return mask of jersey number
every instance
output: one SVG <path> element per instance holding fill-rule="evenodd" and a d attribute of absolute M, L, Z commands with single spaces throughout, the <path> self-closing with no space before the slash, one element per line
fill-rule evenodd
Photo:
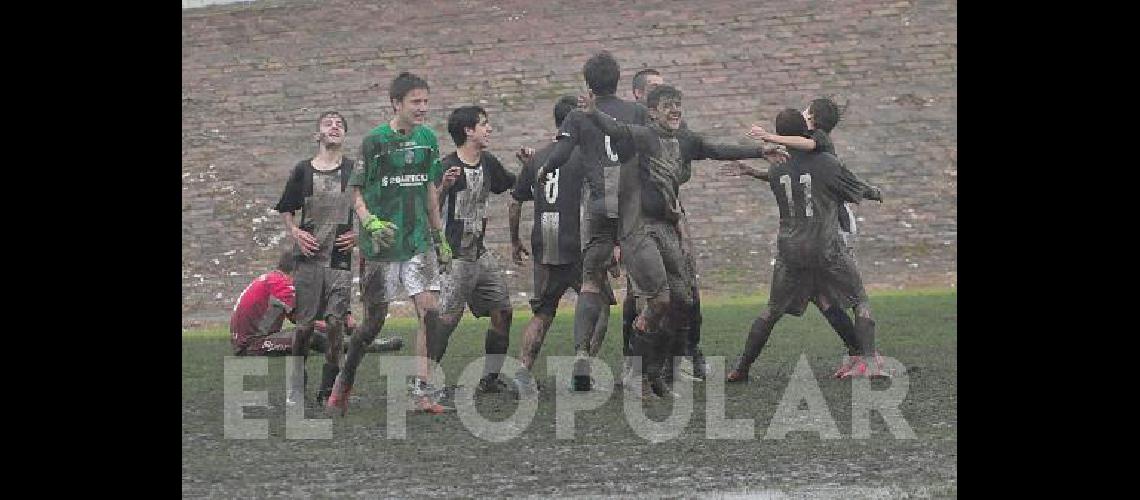
<path fill-rule="evenodd" d="M 553 173 L 547 173 L 546 175 L 547 181 L 544 187 L 544 195 L 548 204 L 552 204 L 556 203 L 559 188 L 558 183 L 560 169 L 556 169 Z"/>
<path fill-rule="evenodd" d="M 619 162 L 619 156 L 613 152 L 611 146 L 611 137 L 605 134 L 604 140 L 606 152 L 609 158 L 613 162 Z"/>
<path fill-rule="evenodd" d="M 805 216 L 810 217 L 813 215 L 813 207 L 811 197 L 811 174 L 802 174 L 799 179 L 800 183 L 804 185 L 805 209 Z M 784 186 L 788 201 L 789 211 L 794 212 L 794 206 L 791 179 L 788 175 L 784 175 L 779 178 L 780 183 Z"/>

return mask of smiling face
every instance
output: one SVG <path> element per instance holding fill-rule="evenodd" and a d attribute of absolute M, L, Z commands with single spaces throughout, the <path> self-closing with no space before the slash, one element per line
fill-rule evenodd
<path fill-rule="evenodd" d="M 393 100 L 392 103 L 398 120 L 403 123 L 414 125 L 420 125 L 425 123 L 428 108 L 429 96 L 428 90 L 423 88 L 416 88 L 407 92 L 403 99 L 399 101 Z"/>
<path fill-rule="evenodd" d="M 490 143 L 490 139 L 493 129 L 486 114 L 479 114 L 479 120 L 474 129 L 469 128 L 465 129 L 467 132 L 467 140 L 474 143 L 481 149 L 486 149 Z"/>
<path fill-rule="evenodd" d="M 680 128 L 683 111 L 682 102 L 680 97 L 668 97 L 660 99 L 657 103 L 655 107 L 650 110 L 653 118 L 664 127 L 671 130 L 676 130 Z"/>
<path fill-rule="evenodd" d="M 338 146 L 342 145 L 346 134 L 346 127 L 343 118 L 338 114 L 328 114 L 320 119 L 318 126 L 318 141 L 325 146 Z"/>

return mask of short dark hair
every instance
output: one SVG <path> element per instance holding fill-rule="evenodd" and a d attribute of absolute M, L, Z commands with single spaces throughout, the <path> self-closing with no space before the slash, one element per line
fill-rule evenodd
<path fill-rule="evenodd" d="M 794 136 L 808 136 L 808 129 L 806 121 L 800 111 L 792 108 L 786 108 L 779 113 L 775 120 L 775 127 L 777 135 Z"/>
<path fill-rule="evenodd" d="M 647 78 L 650 75 L 660 76 L 662 74 L 654 68 L 647 68 L 639 71 L 634 75 L 632 82 L 632 89 L 638 91 L 644 91 L 646 86 Z"/>
<path fill-rule="evenodd" d="M 576 96 L 567 95 L 563 95 L 556 103 L 553 110 L 556 127 L 560 127 L 566 116 L 572 111 L 578 107 Z"/>
<path fill-rule="evenodd" d="M 430 88 L 425 80 L 409 72 L 406 71 L 401 73 L 393 79 L 390 85 L 389 92 L 390 101 L 398 101 L 402 102 L 407 93 L 412 90 L 421 88 L 430 91 Z"/>
<path fill-rule="evenodd" d="M 337 111 L 333 111 L 329 110 L 322 113 L 317 120 L 318 128 L 319 129 L 321 121 L 326 117 L 335 116 L 341 119 L 343 125 L 344 131 L 347 136 L 348 132 L 348 122 L 342 114 Z"/>
<path fill-rule="evenodd" d="M 297 261 L 292 248 L 290 247 L 281 252 L 276 269 L 287 274 L 291 274 L 296 269 Z"/>
<path fill-rule="evenodd" d="M 678 89 L 672 86 L 663 84 L 656 87 L 647 95 L 646 100 L 647 107 L 654 110 L 662 99 L 673 99 L 680 100 L 682 97 L 682 92 Z"/>
<path fill-rule="evenodd" d="M 831 96 L 828 96 L 812 100 L 808 109 L 812 116 L 815 127 L 829 133 L 838 123 L 842 115 L 844 110 L 835 102 Z"/>
<path fill-rule="evenodd" d="M 480 116 L 487 116 L 486 110 L 479 106 L 474 105 L 460 107 L 452 111 L 448 119 L 448 131 L 456 146 L 461 146 L 466 142 L 467 138 L 465 129 L 470 128 L 474 129 L 480 121 Z"/>
<path fill-rule="evenodd" d="M 620 78 L 620 68 L 618 63 L 610 52 L 603 50 L 590 57 L 583 66 L 583 75 L 589 88 L 597 95 L 611 95 L 616 93 L 618 82 Z"/>

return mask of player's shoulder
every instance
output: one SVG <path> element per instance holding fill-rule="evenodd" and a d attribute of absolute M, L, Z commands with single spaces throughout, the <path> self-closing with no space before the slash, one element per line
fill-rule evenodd
<path fill-rule="evenodd" d="M 437 139 L 435 131 L 430 127 L 425 124 L 416 125 L 412 135 L 413 139 L 432 144 L 436 143 Z"/>
<path fill-rule="evenodd" d="M 805 167 L 809 168 L 819 174 L 833 174 L 839 172 L 843 165 L 835 154 L 828 152 L 816 152 L 808 154 Z"/>
<path fill-rule="evenodd" d="M 365 140 L 383 140 L 385 137 L 393 135 L 393 131 L 389 123 L 381 123 L 369 131 L 365 136 Z"/>
<path fill-rule="evenodd" d="M 449 154 L 441 158 L 441 163 L 444 167 L 448 167 L 460 165 L 462 163 L 457 154 L 458 153 L 454 151 Z"/>
<path fill-rule="evenodd" d="M 294 164 L 293 168 L 290 170 L 291 176 L 295 176 L 300 175 L 306 172 L 311 169 L 311 158 L 307 158 L 300 160 Z"/>
<path fill-rule="evenodd" d="M 481 154 L 481 159 L 484 165 L 497 167 L 502 169 L 502 163 L 498 157 L 489 151 L 483 151 Z"/>

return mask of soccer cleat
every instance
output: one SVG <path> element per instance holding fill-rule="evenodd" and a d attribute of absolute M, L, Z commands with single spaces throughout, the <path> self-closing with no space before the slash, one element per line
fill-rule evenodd
<path fill-rule="evenodd" d="M 417 377 L 413 381 L 409 388 L 410 395 L 415 401 L 417 409 L 423 411 L 430 413 L 440 413 L 452 409 L 442 404 L 443 400 L 451 397 L 455 386 L 438 389 L 425 381 Z"/>
<path fill-rule="evenodd" d="M 860 360 L 860 356 L 850 355 L 845 355 L 841 362 L 840 366 L 836 370 L 833 375 L 833 378 L 840 379 L 846 378 L 848 373 Z"/>
<path fill-rule="evenodd" d="M 862 356 L 851 356 L 852 360 L 848 370 L 839 377 L 841 379 L 848 379 L 860 377 L 865 377 L 867 374 L 868 366 Z"/>
<path fill-rule="evenodd" d="M 659 376 L 653 378 L 650 384 L 653 393 L 658 397 L 667 399 L 672 398 L 678 398 L 679 396 L 673 389 L 672 383 L 667 380 L 664 376 Z"/>
<path fill-rule="evenodd" d="M 581 392 L 587 392 L 592 390 L 593 385 L 593 381 L 591 377 L 587 375 L 576 375 L 572 378 L 570 387 L 572 391 Z"/>
<path fill-rule="evenodd" d="M 726 383 L 747 383 L 749 380 L 748 374 L 748 370 L 742 370 L 737 368 L 730 371 L 726 377 Z"/>
<path fill-rule="evenodd" d="M 872 362 L 867 369 L 866 376 L 870 378 L 892 378 L 893 376 L 892 370 L 886 368 L 882 359 L 877 350 L 872 357 Z"/>
<path fill-rule="evenodd" d="M 388 338 L 376 338 L 365 350 L 370 353 L 374 353 L 394 351 L 400 351 L 403 347 L 403 340 L 398 337 L 392 337 Z"/>
<path fill-rule="evenodd" d="M 705 380 L 708 370 L 708 365 L 702 352 L 698 348 L 691 358 L 692 370 L 692 376 L 698 380 L 703 381 Z"/>
<path fill-rule="evenodd" d="M 481 378 L 476 389 L 476 393 L 483 394 L 507 392 L 511 392 L 511 388 L 500 378 L 499 374 L 488 374 Z"/>
<path fill-rule="evenodd" d="M 447 409 L 428 396 L 422 396 L 417 398 L 417 410 L 431 414 L 443 414 Z"/>
<path fill-rule="evenodd" d="M 533 378 L 528 370 L 524 368 L 517 371 L 513 381 L 515 387 L 513 393 L 517 399 L 525 399 L 534 400 L 538 398 L 539 390 L 537 383 Z"/>
<path fill-rule="evenodd" d="M 342 417 L 346 415 L 349 403 L 349 399 L 351 391 L 351 387 L 346 387 L 343 383 L 339 376 L 325 404 L 325 410 L 327 414 L 334 415 L 337 413 Z"/>

